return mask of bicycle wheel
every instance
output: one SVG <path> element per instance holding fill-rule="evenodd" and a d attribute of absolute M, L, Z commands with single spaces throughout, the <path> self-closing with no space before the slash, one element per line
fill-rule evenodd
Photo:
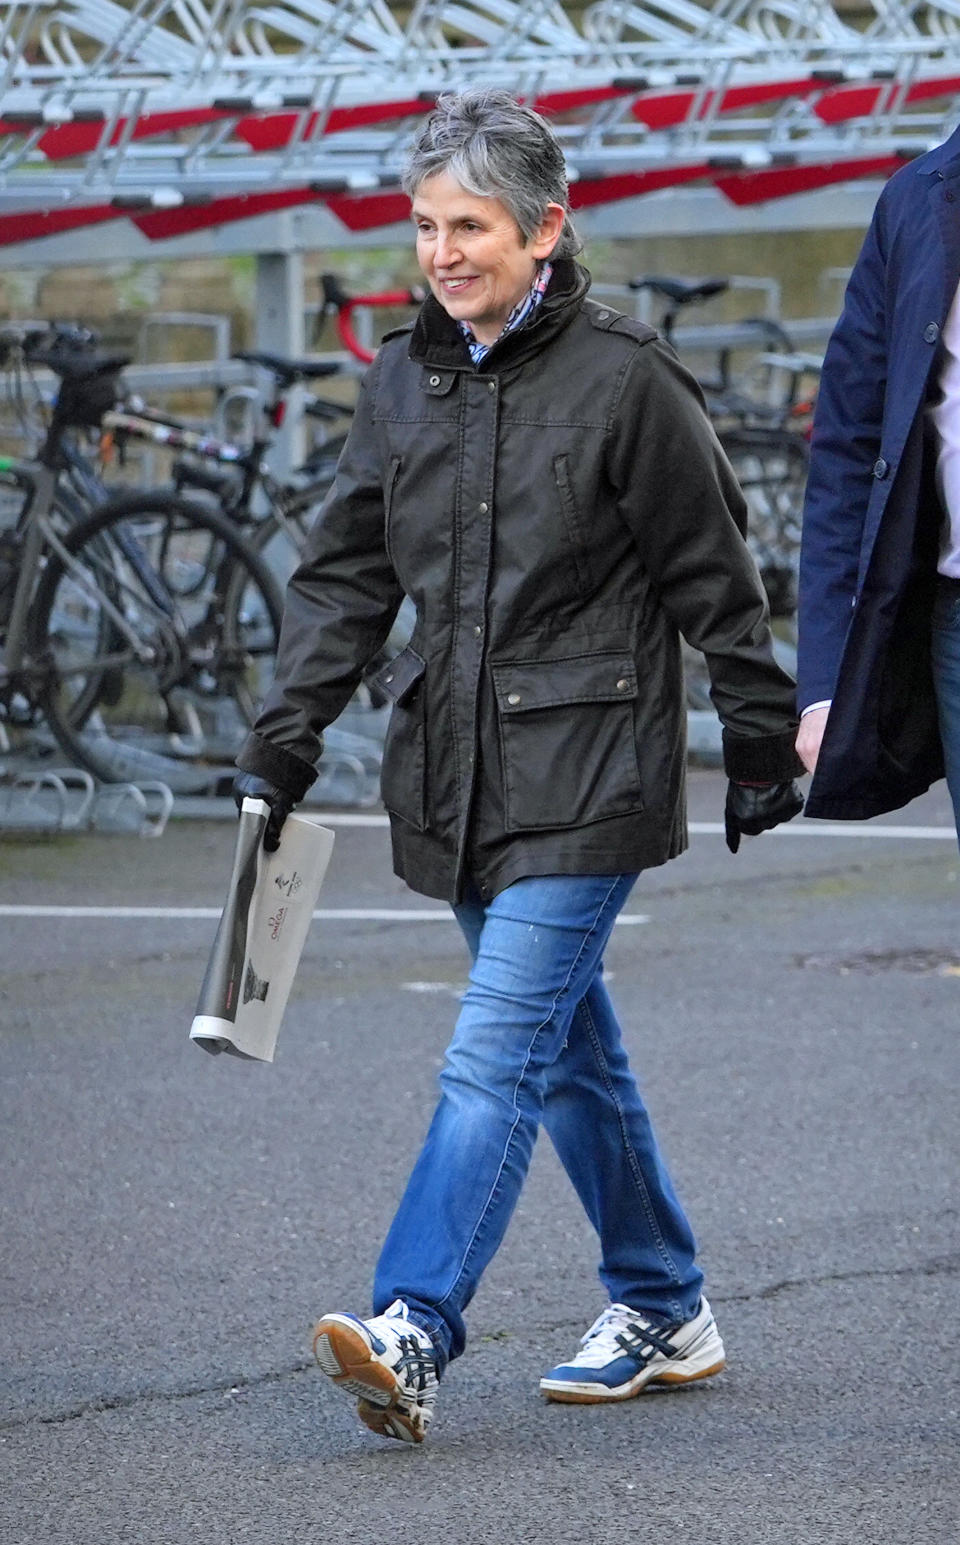
<path fill-rule="evenodd" d="M 30 650 L 38 680 L 37 695 L 51 730 L 68 755 L 106 782 L 160 780 L 179 793 L 215 792 L 233 780 L 233 758 L 272 678 L 282 608 L 279 592 L 265 565 L 224 517 L 183 500 L 145 495 L 114 499 L 63 538 L 63 551 L 50 556 L 30 618 Z"/>
<path fill-rule="evenodd" d="M 263 558 L 279 584 L 284 587 L 300 561 L 309 531 L 334 479 L 336 464 L 332 461 L 323 472 L 317 471 L 304 480 L 298 472 L 285 484 L 268 484 L 266 489 L 270 503 L 269 513 L 255 522 L 248 532 L 249 542 Z"/>
<path fill-rule="evenodd" d="M 756 561 L 774 617 L 792 617 L 795 611 L 803 502 L 809 459 L 808 443 L 802 436 L 779 430 L 756 428 L 722 432 L 720 439 L 749 505 L 747 540 Z"/>

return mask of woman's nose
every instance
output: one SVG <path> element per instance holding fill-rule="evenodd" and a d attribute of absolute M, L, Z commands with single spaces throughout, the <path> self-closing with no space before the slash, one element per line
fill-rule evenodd
<path fill-rule="evenodd" d="M 434 257 L 434 262 L 436 267 L 444 268 L 452 266 L 457 259 L 458 254 L 456 240 L 452 233 L 445 233 L 441 231 L 437 236 Z"/>

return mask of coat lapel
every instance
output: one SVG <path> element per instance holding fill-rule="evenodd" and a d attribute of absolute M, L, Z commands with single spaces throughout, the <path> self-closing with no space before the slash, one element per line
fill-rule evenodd
<path fill-rule="evenodd" d="M 956 157 L 944 166 L 939 176 L 932 177 L 930 192 L 935 204 L 938 227 L 943 247 L 944 259 L 945 313 L 951 305 L 960 280 L 960 157 Z"/>

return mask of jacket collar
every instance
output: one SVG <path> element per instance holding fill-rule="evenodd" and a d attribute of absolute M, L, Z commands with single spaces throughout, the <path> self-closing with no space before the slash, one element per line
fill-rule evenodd
<path fill-rule="evenodd" d="M 960 128 L 958 128 L 939 146 L 921 158 L 916 167 L 918 175 L 925 176 L 939 180 L 947 180 L 960 176 Z"/>
<path fill-rule="evenodd" d="M 591 283 L 589 272 L 571 259 L 554 260 L 550 284 L 533 320 L 527 325 L 497 341 L 479 367 L 474 367 L 465 341 L 457 325 L 431 293 L 426 298 L 412 330 L 409 349 L 410 358 L 419 363 L 448 369 L 471 370 L 478 368 L 484 375 L 519 363 L 536 353 L 571 322 L 581 308 Z"/>

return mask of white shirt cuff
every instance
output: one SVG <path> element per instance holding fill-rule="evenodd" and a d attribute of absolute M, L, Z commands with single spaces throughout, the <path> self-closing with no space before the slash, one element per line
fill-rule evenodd
<path fill-rule="evenodd" d="M 801 719 L 808 714 L 819 709 L 830 709 L 833 700 L 822 700 L 808 705 L 800 711 L 800 717 Z"/>

